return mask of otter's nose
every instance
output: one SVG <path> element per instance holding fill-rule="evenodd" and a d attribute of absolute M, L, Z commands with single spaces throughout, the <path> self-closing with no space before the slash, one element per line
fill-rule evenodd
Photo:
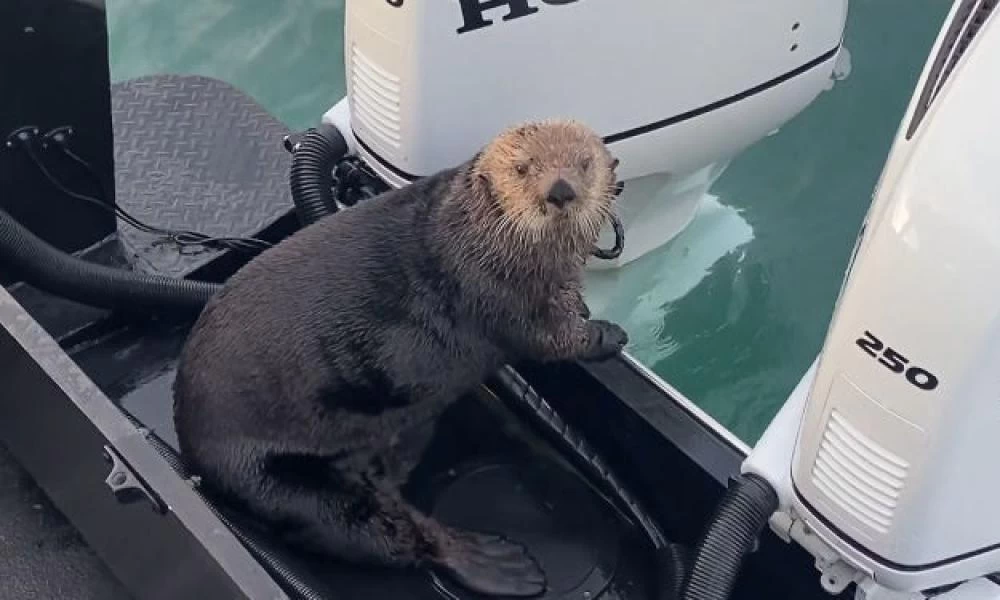
<path fill-rule="evenodd" d="M 550 189 L 548 194 L 547 201 L 561 208 L 576 198 L 576 194 L 571 185 L 563 179 L 559 178 Z"/>

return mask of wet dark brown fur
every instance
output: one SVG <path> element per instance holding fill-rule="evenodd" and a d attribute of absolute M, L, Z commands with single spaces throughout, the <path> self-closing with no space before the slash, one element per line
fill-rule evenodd
<path fill-rule="evenodd" d="M 604 358 L 618 353 L 627 340 L 624 331 L 609 322 L 591 320 L 580 291 L 583 265 L 611 208 L 615 182 L 614 161 L 598 137 L 578 122 L 530 123 L 505 132 L 468 162 L 323 219 L 259 256 L 231 278 L 200 316 L 184 348 L 175 385 L 176 424 L 182 451 L 210 489 L 239 503 L 280 530 L 287 539 L 344 559 L 404 567 L 434 567 L 446 570 L 471 589 L 490 594 L 531 596 L 544 590 L 544 575 L 520 544 L 488 535 L 452 530 L 421 514 L 398 493 L 431 437 L 435 420 L 448 405 L 504 364 L 529 359 L 544 361 Z"/>

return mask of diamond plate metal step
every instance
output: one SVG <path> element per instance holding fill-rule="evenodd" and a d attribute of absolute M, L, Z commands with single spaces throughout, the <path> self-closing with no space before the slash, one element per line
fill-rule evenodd
<path fill-rule="evenodd" d="M 282 139 L 290 130 L 245 93 L 222 81 L 202 76 L 180 75 L 155 75 L 128 80 L 112 85 L 116 201 L 128 212 L 147 224 L 167 229 L 184 229 L 221 237 L 251 237 L 293 207 L 287 179 L 291 156 L 282 148 Z M 172 244 L 156 244 L 162 237 L 142 232 L 119 220 L 120 237 L 124 251 L 137 271 L 180 277 L 204 265 L 220 253 L 199 248 L 180 252 Z"/>

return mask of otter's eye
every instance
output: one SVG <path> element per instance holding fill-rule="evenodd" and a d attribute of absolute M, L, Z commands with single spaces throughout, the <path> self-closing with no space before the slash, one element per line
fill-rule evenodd
<path fill-rule="evenodd" d="M 526 175 L 528 171 L 528 165 L 522 163 L 516 165 L 516 172 L 520 175 Z"/>
<path fill-rule="evenodd" d="M 581 167 L 584 172 L 588 171 L 590 168 L 592 163 L 592 159 L 589 157 L 583 159 L 581 163 Z"/>

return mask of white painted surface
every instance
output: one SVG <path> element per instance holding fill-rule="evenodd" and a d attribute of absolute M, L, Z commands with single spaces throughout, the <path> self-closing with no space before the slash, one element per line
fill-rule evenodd
<path fill-rule="evenodd" d="M 843 34 L 848 0 L 769 0 L 765 5 L 729 0 L 719 4 L 698 1 L 584 0 L 562 4 L 528 0 L 537 13 L 505 21 L 508 5 L 486 10 L 491 26 L 459 34 L 464 19 L 458 0 L 407 2 L 396 8 L 384 1 L 347 0 L 345 55 L 351 126 L 362 143 L 357 150 L 381 177 L 398 187 L 407 180 L 379 162 L 365 146 L 403 173 L 423 177 L 466 160 L 504 128 L 527 119 L 574 116 L 605 137 L 705 108 L 784 75 L 837 47 Z M 688 225 L 708 187 L 677 189 L 676 181 L 697 181 L 711 164 L 721 164 L 786 123 L 830 85 L 838 60 L 833 57 L 812 69 L 760 93 L 678 123 L 610 144 L 620 161 L 619 176 L 628 183 L 620 203 L 627 216 L 625 255 L 604 267 L 622 266 L 671 240 Z M 654 176 L 662 185 L 649 186 L 645 176 Z"/>
<path fill-rule="evenodd" d="M 793 468 L 795 486 L 816 512 L 868 551 L 861 553 L 799 502 L 795 507 L 816 533 L 862 571 L 872 572 L 875 582 L 895 590 L 913 591 L 974 578 L 1000 569 L 1000 550 L 984 550 L 1000 544 L 1000 470 L 995 466 L 1000 447 L 1000 198 L 993 180 L 1000 158 L 1000 25 L 995 11 L 949 78 L 911 142 L 898 136 L 870 212 L 867 229 L 836 309 L 807 406 Z M 926 369 L 940 381 L 936 389 L 923 390 L 906 379 L 912 368 Z M 885 345 L 873 358 L 855 342 L 869 331 Z M 889 563 L 929 567 L 902 571 Z M 912 104 L 901 130 L 908 126 Z M 906 358 L 895 358 L 887 348 Z"/>

